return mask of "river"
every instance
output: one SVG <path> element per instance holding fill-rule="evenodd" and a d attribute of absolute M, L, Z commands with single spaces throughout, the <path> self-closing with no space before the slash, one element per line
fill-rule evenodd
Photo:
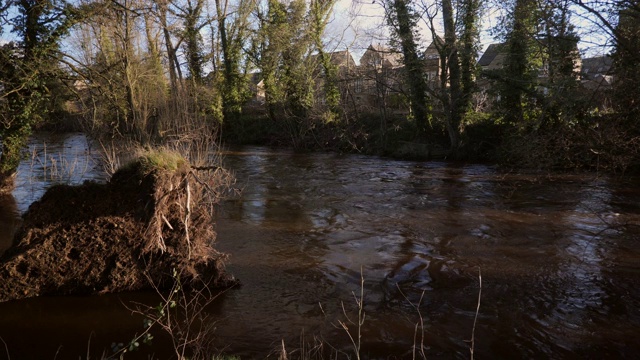
<path fill-rule="evenodd" d="M 401 161 L 362 155 L 304 154 L 258 147 L 245 147 L 225 151 L 225 165 L 234 171 L 243 195 L 223 201 L 217 213 L 218 248 L 232 255 L 227 269 L 243 282 L 242 287 L 224 292 L 207 311 L 216 322 L 216 343 L 219 349 L 246 359 L 267 357 L 284 344 L 293 354 L 305 342 L 321 339 L 324 348 L 354 353 L 349 335 L 356 337 L 356 325 L 347 333 L 340 324 L 358 321 L 358 303 L 362 295 L 362 358 L 412 358 L 413 346 L 423 344 L 428 359 L 469 358 L 472 343 L 476 358 L 508 359 L 523 358 L 634 358 L 640 351 L 640 192 L 638 178 L 621 179 L 593 174 L 569 174 L 507 171 L 491 165 Z M 142 321 L 124 307 L 133 300 L 152 303 L 158 299 L 148 292 L 85 297 L 47 297 L 0 304 L 0 336 L 7 344 L 12 358 L 72 358 L 102 351 L 112 342 L 125 342 L 142 329 Z M 32 159 L 22 163 L 13 198 L 0 199 L 0 224 L 4 229 L 40 195 L 52 181 L 78 182 L 105 178 L 99 166 L 97 146 L 78 134 L 55 137 L 42 135 L 31 140 Z M 48 156 L 77 167 L 58 178 L 47 175 L 42 157 L 45 142 Z M 163 352 L 161 345 L 151 352 Z"/>

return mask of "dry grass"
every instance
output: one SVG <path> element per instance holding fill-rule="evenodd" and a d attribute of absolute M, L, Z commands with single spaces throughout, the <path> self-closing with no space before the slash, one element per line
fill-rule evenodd
<path fill-rule="evenodd" d="M 61 184 L 70 184 L 74 182 L 79 182 L 85 175 L 88 171 L 94 160 L 89 153 L 77 154 L 70 156 L 63 151 L 58 153 L 54 153 L 48 152 L 47 144 L 43 143 L 42 149 L 38 151 L 38 148 L 33 147 L 30 153 L 30 159 L 29 168 L 30 174 L 29 178 L 32 183 L 34 181 L 33 176 L 38 172 L 38 168 L 42 170 L 43 181 Z"/>
<path fill-rule="evenodd" d="M 283 339 L 279 348 L 274 350 L 273 354 L 280 360 L 317 360 L 358 359 L 362 358 L 361 337 L 362 330 L 366 317 L 364 310 L 364 278 L 361 271 L 361 281 L 359 294 L 352 293 L 356 307 L 357 317 L 350 317 L 347 313 L 344 303 L 340 303 L 345 320 L 338 320 L 338 324 L 333 324 L 337 328 L 343 330 L 351 343 L 353 351 L 345 352 L 340 350 L 316 336 L 315 335 L 310 343 L 302 334 L 299 349 L 287 349 Z M 418 320 L 416 321 L 415 326 L 411 359 L 427 359 L 425 339 L 426 335 L 424 320 L 421 308 L 425 293 L 424 290 L 417 303 L 412 303 L 398 286 L 399 292 L 414 310 Z M 482 276 L 479 268 L 478 274 L 479 285 L 477 302 L 473 324 L 471 331 L 471 339 L 464 341 L 469 343 L 470 359 L 473 360 L 475 355 L 475 334 L 478 317 L 480 311 L 482 291 Z"/>

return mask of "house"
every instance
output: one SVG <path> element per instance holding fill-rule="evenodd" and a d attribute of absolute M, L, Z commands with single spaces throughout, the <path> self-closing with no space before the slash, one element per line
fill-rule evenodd
<path fill-rule="evenodd" d="M 584 80 L 593 80 L 598 77 L 607 76 L 611 76 L 612 74 L 613 60 L 610 56 L 606 55 L 605 56 L 601 56 L 583 59 L 580 71 L 581 79 Z"/>
<path fill-rule="evenodd" d="M 264 80 L 262 76 L 262 73 L 258 72 L 254 72 L 249 74 L 248 73 L 249 79 L 249 89 L 253 95 L 252 101 L 258 104 L 264 104 L 266 100 L 265 88 L 264 84 Z"/>
<path fill-rule="evenodd" d="M 506 52 L 504 43 L 495 43 L 489 45 L 483 54 L 480 58 L 477 63 L 482 71 L 488 71 L 501 69 L 504 65 L 506 61 Z"/>
<path fill-rule="evenodd" d="M 441 63 L 440 54 L 440 49 L 445 44 L 442 38 L 436 35 L 434 39 L 430 45 L 425 49 L 423 57 L 424 57 L 424 67 L 426 79 L 428 81 L 429 87 L 433 89 L 441 85 L 439 83 L 440 67 Z"/>
<path fill-rule="evenodd" d="M 353 88 L 355 102 L 365 111 L 377 111 L 384 107 L 385 112 L 388 108 L 395 113 L 407 113 L 409 109 L 405 95 L 407 91 L 406 86 L 406 76 L 403 59 L 403 55 L 399 52 L 379 44 L 371 44 L 361 58 L 357 79 L 355 79 Z M 440 37 L 436 36 L 434 40 L 425 50 L 422 56 L 425 76 L 430 88 L 434 89 L 440 85 L 439 79 L 441 58 L 439 50 L 444 42 Z"/>
<path fill-rule="evenodd" d="M 398 99 L 403 90 L 404 80 L 402 54 L 399 52 L 379 44 L 371 44 L 360 59 L 360 65 L 358 69 L 357 76 L 353 81 L 353 86 L 352 103 L 361 110 L 368 111 L 374 111 L 391 109 L 394 111 L 403 111 L 401 103 Z"/>
<path fill-rule="evenodd" d="M 598 108 L 603 109 L 610 107 L 611 105 L 610 91 L 615 80 L 613 72 L 613 59 L 609 56 L 605 55 L 591 58 L 587 58 L 582 61 L 582 65 L 580 73 L 581 80 L 580 82 L 581 88 L 585 95 L 591 99 L 591 104 Z"/>
<path fill-rule="evenodd" d="M 484 92 L 491 90 L 493 86 L 492 80 L 500 79 L 500 70 L 504 68 L 506 64 L 509 50 L 505 43 L 495 43 L 489 45 L 477 63 L 485 76 L 477 82 L 480 88 Z M 550 59 L 548 55 L 541 55 L 542 65 L 537 70 L 537 78 L 536 83 L 538 91 L 546 94 L 549 90 L 551 83 L 555 83 L 562 78 L 566 79 L 566 75 L 555 76 L 551 66 L 554 60 Z M 572 46 L 573 76 L 575 80 L 580 80 L 580 70 L 582 63 L 576 41 Z M 545 54 L 548 52 L 546 48 L 542 48 L 540 53 Z"/>
<path fill-rule="evenodd" d="M 339 76 L 342 76 L 350 72 L 354 72 L 357 67 L 356 63 L 352 55 L 349 50 L 345 50 L 341 51 L 337 51 L 328 53 L 330 62 L 332 66 L 336 68 Z M 321 59 L 319 54 L 314 54 L 310 56 L 310 63 L 315 70 L 313 71 L 316 76 L 324 76 L 324 71 Z"/>
<path fill-rule="evenodd" d="M 331 64 L 336 70 L 338 86 L 342 98 L 344 98 L 352 85 L 352 83 L 356 77 L 357 67 L 355 60 L 349 50 L 342 50 L 329 53 L 329 59 Z M 315 86 L 315 90 L 318 100 L 321 104 L 325 104 L 326 98 L 324 93 L 325 75 L 326 77 L 324 66 L 323 68 L 319 54 L 316 54 L 311 56 L 312 63 L 315 68 L 314 72 Z"/>
<path fill-rule="evenodd" d="M 508 53 L 508 49 L 505 43 L 496 43 L 489 45 L 478 61 L 477 64 L 485 74 L 504 68 L 507 60 Z M 538 78 L 542 81 L 547 81 L 550 75 L 549 60 L 548 56 L 542 56 L 542 65 L 538 70 Z M 572 51 L 574 73 L 577 80 L 579 75 L 582 62 L 576 41 L 573 45 L 574 49 Z M 544 48 L 541 53 L 545 53 Z"/>
<path fill-rule="evenodd" d="M 393 69 L 403 66 L 402 59 L 402 54 L 389 48 L 385 47 L 380 44 L 371 44 L 360 59 L 360 66 L 367 68 L 377 68 L 375 69 L 388 68 Z"/>

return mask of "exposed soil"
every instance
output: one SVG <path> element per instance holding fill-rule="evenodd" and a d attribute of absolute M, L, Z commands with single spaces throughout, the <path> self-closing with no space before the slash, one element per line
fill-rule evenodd
<path fill-rule="evenodd" d="M 193 169 L 186 164 L 177 170 L 155 170 L 146 174 L 140 164 L 136 163 L 116 173 L 108 184 L 86 183 L 80 186 L 55 185 L 38 201 L 31 205 L 24 217 L 23 226 L 16 236 L 14 246 L 6 251 L 0 259 L 0 301 L 5 301 L 43 295 L 93 294 L 143 289 L 170 283 L 174 269 L 182 278 L 183 284 L 215 286 L 231 286 L 236 281 L 223 270 L 226 256 L 212 248 L 216 236 L 210 208 L 199 201 L 207 186 Z"/>

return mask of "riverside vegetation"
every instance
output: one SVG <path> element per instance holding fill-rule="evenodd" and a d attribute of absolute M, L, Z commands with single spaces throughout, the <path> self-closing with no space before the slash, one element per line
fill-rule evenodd
<path fill-rule="evenodd" d="M 398 66 L 388 71 L 375 65 L 370 72 L 350 73 L 350 49 L 357 52 L 380 38 L 346 24 L 342 30 L 337 19 L 336 0 L 223 0 L 163 1 L 127 0 L 110 2 L 25 1 L 0 3 L 0 36 L 8 36 L 0 48 L 0 135 L 3 151 L 0 160 L 0 174 L 9 182 L 29 133 L 40 126 L 81 129 L 96 136 L 130 138 L 143 144 L 162 144 L 189 133 L 189 129 L 223 129 L 216 133 L 228 141 L 275 144 L 298 148 L 381 153 L 399 156 L 436 156 L 467 160 L 490 160 L 515 166 L 551 169 L 590 169 L 620 172 L 638 169 L 639 148 L 638 109 L 639 4 L 634 0 L 545 1 L 515 0 L 497 4 L 482 0 L 429 2 L 414 0 L 353 1 L 349 25 L 361 20 L 356 11 L 366 4 L 385 14 L 373 26 L 387 29 L 384 41 L 390 45 L 380 56 L 394 55 Z M 499 13 L 499 25 L 490 29 L 504 56 L 501 68 L 481 71 L 476 61 L 478 50 L 487 45 L 480 42 L 482 16 Z M 611 54 L 612 68 L 602 75 L 614 79 L 593 89 L 583 86 L 578 71 L 579 47 L 589 54 Z M 421 51 L 430 41 L 418 31 L 425 26 L 432 36 L 433 54 Z M 338 30 L 354 33 L 352 43 L 332 36 Z M 363 85 L 372 97 L 367 106 L 358 105 Z"/>

